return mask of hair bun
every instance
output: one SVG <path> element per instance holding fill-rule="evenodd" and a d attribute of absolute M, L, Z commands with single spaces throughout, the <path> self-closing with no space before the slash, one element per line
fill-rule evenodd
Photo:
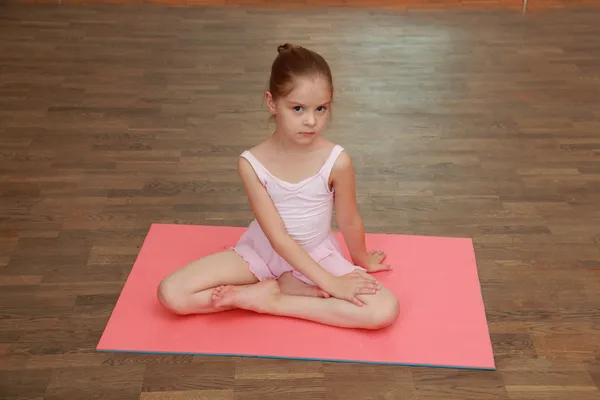
<path fill-rule="evenodd" d="M 279 45 L 277 49 L 279 54 L 280 53 L 284 51 L 290 49 L 294 46 L 288 43 L 286 43 L 282 45 Z"/>

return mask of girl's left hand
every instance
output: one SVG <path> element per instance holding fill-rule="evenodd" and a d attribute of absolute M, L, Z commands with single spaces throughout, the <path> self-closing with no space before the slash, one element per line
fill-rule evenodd
<path fill-rule="evenodd" d="M 373 250 L 368 253 L 367 264 L 366 268 L 367 272 L 372 273 L 382 271 L 387 271 L 392 269 L 391 265 L 387 264 L 382 264 L 382 262 L 387 256 L 383 251 L 377 250 Z"/>

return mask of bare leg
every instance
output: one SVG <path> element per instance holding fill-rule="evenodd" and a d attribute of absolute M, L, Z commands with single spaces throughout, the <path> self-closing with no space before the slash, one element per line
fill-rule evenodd
<path fill-rule="evenodd" d="M 162 305 L 174 313 L 181 315 L 210 313 L 224 311 L 236 308 L 232 306 L 215 307 L 211 299 L 214 288 L 223 285 L 251 285 L 259 281 L 250 271 L 247 262 L 233 250 L 229 250 L 210 255 L 192 262 L 168 276 L 161 282 L 158 288 L 158 298 Z M 282 293 L 299 296 L 329 297 L 329 295 L 315 286 L 309 285 L 296 278 L 290 273 L 285 273 L 279 278 Z"/>
<path fill-rule="evenodd" d="M 231 309 L 236 307 L 215 307 L 211 300 L 211 296 L 214 288 L 220 285 L 249 285 L 259 281 L 250 270 L 244 259 L 233 250 L 229 250 L 210 255 L 190 263 L 168 276 L 159 284 L 157 296 L 162 305 L 176 314 L 180 315 L 209 313 Z"/>
<path fill-rule="evenodd" d="M 303 296 L 292 296 L 281 293 L 278 283 L 274 279 L 253 285 L 241 287 L 231 286 L 223 286 L 215 289 L 212 296 L 215 307 L 235 307 L 261 313 L 298 318 L 338 327 L 349 328 L 379 329 L 390 325 L 397 319 L 399 312 L 399 306 L 396 298 L 388 289 L 383 288 L 374 295 L 360 295 L 360 299 L 366 303 L 361 308 L 347 301 L 334 298 L 323 298 Z"/>

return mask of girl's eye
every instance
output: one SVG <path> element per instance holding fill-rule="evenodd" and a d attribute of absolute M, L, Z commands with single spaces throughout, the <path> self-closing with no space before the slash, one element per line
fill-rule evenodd
<path fill-rule="evenodd" d="M 325 106 L 321 106 L 317 108 L 318 113 L 319 112 L 323 112 L 327 110 L 327 107 Z M 301 112 L 302 110 L 302 106 L 296 106 L 292 109 L 296 112 Z"/>

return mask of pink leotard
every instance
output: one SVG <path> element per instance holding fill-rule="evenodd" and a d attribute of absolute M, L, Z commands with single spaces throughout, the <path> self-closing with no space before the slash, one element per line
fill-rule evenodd
<path fill-rule="evenodd" d="M 354 265 L 343 256 L 339 244 L 331 232 L 331 224 L 334 201 L 334 193 L 330 188 L 328 182 L 330 174 L 336 160 L 343 150 L 341 146 L 335 145 L 326 161 L 317 174 L 296 183 L 286 182 L 274 176 L 247 150 L 241 154 L 252 166 L 259 179 L 265 187 L 273 201 L 291 237 L 307 251 L 310 257 L 333 275 L 340 276 L 361 268 Z M 233 249 L 244 258 L 253 274 L 260 280 L 279 278 L 282 274 L 289 271 L 299 279 L 309 284 L 315 284 L 290 265 L 276 253 L 256 220 L 254 219 Z"/>

